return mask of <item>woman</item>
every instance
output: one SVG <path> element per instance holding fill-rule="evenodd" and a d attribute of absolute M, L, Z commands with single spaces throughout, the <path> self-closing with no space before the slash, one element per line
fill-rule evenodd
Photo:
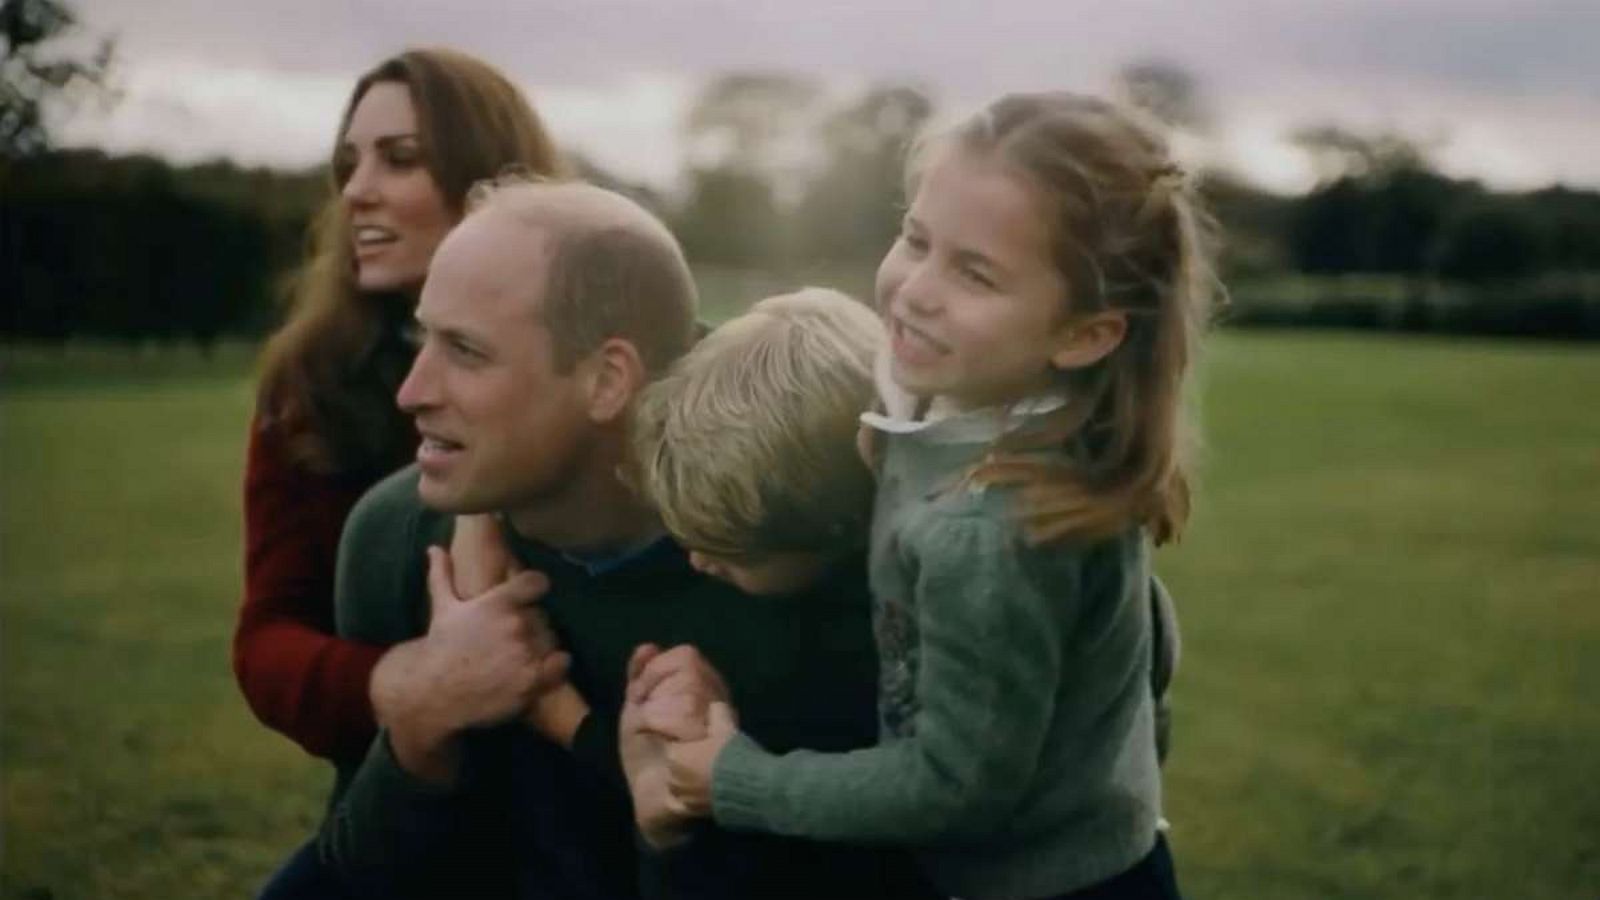
<path fill-rule="evenodd" d="M 412 360 L 405 334 L 430 258 L 445 234 L 460 219 L 466 191 L 473 183 L 513 167 L 537 174 L 562 175 L 564 167 L 538 116 L 512 82 L 481 60 L 446 49 L 409 50 L 383 62 L 360 78 L 344 111 L 332 159 L 332 195 L 314 227 L 310 254 L 295 284 L 290 318 L 265 348 L 245 474 L 246 589 L 233 644 L 233 669 L 254 714 L 314 755 L 330 759 L 360 757 L 376 733 L 367 682 L 384 649 L 343 640 L 333 636 L 333 576 L 339 535 L 349 508 L 371 484 L 412 457 L 418 439 L 393 397 Z"/>

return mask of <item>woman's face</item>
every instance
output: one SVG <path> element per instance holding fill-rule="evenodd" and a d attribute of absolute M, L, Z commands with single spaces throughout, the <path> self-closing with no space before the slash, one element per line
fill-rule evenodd
<path fill-rule="evenodd" d="M 408 86 L 400 82 L 382 81 L 371 84 L 355 107 L 334 160 L 350 231 L 359 288 L 364 291 L 419 291 L 435 249 L 457 220 L 426 164 L 416 112 Z"/>

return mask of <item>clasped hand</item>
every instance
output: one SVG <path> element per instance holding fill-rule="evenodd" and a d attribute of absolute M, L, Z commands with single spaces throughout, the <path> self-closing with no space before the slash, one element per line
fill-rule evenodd
<path fill-rule="evenodd" d="M 569 656 L 561 651 L 538 603 L 548 589 L 548 580 L 539 573 L 518 571 L 499 537 L 498 524 L 488 517 L 462 517 L 449 553 L 436 546 L 427 550 L 430 623 L 425 636 L 390 649 L 374 671 L 371 691 L 376 714 L 390 732 L 391 742 L 403 768 L 426 780 L 443 784 L 454 780 L 457 767 L 457 736 L 467 729 L 497 724 L 520 717 L 530 718 L 542 699 L 565 684 Z"/>
<path fill-rule="evenodd" d="M 665 651 L 648 643 L 636 648 L 628 667 L 629 684 L 620 719 L 619 746 L 634 805 L 636 823 L 645 841 L 660 849 L 684 840 L 690 820 L 712 815 L 711 788 L 713 766 L 718 755 L 737 730 L 727 688 L 719 673 L 691 646 L 684 645 Z"/>

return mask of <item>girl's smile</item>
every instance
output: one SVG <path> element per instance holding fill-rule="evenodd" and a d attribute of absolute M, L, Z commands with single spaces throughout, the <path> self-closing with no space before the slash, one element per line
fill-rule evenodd
<path fill-rule="evenodd" d="M 908 324 L 901 317 L 890 314 L 887 321 L 891 342 L 891 350 L 896 359 L 909 366 L 933 364 L 941 357 L 949 354 L 950 348 L 924 331 Z"/>
<path fill-rule="evenodd" d="M 1051 387 L 1055 356 L 1070 343 L 1071 331 L 1066 328 L 1068 290 L 1050 254 L 1050 234 L 1031 185 L 994 157 L 953 146 L 933 149 L 898 238 L 881 264 L 877 281 L 878 302 L 890 332 L 893 378 L 915 395 L 945 397 L 961 408 L 1009 403 Z"/>

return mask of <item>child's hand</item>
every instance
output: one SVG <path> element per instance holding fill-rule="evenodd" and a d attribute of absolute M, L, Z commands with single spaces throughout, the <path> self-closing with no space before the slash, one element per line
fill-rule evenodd
<path fill-rule="evenodd" d="M 697 737 L 704 734 L 704 722 L 694 723 L 692 698 L 681 692 L 666 694 L 651 701 L 643 690 L 637 693 L 630 688 L 641 676 L 649 663 L 660 655 L 659 647 L 647 644 L 637 647 L 627 667 L 630 685 L 620 716 L 619 743 L 620 757 L 632 797 L 636 824 L 643 839 L 659 850 L 686 840 L 688 817 L 682 807 L 674 802 L 668 789 L 664 736 L 651 728 L 651 724 L 668 729 L 668 734 L 681 727 L 688 736 Z"/>
<path fill-rule="evenodd" d="M 712 812 L 711 788 L 713 768 L 717 757 L 737 730 L 733 709 L 724 702 L 718 701 L 711 704 L 708 711 L 706 734 L 703 739 L 672 742 L 665 749 L 668 765 L 668 787 L 673 801 L 685 814 L 693 816 L 710 816 Z"/>
<path fill-rule="evenodd" d="M 505 544 L 499 522 L 490 514 L 457 515 L 449 551 L 454 571 L 454 585 L 457 596 L 474 598 L 504 581 L 520 567 Z"/>
<path fill-rule="evenodd" d="M 693 697 L 702 707 L 718 700 L 726 702 L 730 694 L 720 674 L 693 645 L 680 645 L 664 652 L 654 645 L 645 644 L 637 649 L 629 671 L 628 700 L 643 702 L 652 698 L 683 694 Z M 633 662 L 640 663 L 635 669 Z"/>
<path fill-rule="evenodd" d="M 456 594 L 462 597 L 476 597 L 497 586 L 523 570 L 505 543 L 500 524 L 490 513 L 456 516 L 449 555 L 452 570 L 451 578 Z M 552 674 L 526 711 L 524 720 L 547 738 L 569 748 L 579 726 L 590 710 L 587 703 L 565 678 L 565 665 L 552 666 Z M 533 651 L 545 660 L 553 662 L 561 647 L 541 610 L 529 616 L 528 638 Z"/>

